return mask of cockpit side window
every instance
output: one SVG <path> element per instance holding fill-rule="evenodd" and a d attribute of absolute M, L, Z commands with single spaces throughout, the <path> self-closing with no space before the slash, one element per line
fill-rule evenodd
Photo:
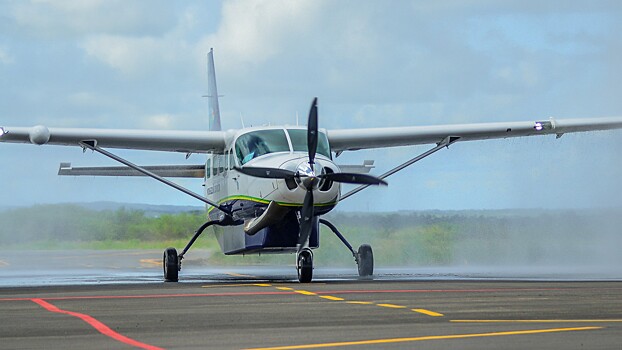
<path fill-rule="evenodd" d="M 287 129 L 289 135 L 292 142 L 293 150 L 296 152 L 308 152 L 307 139 L 307 130 L 301 129 Z M 331 154 L 328 140 L 326 134 L 322 132 L 318 132 L 318 142 L 317 153 L 325 156 L 332 160 Z"/>
<path fill-rule="evenodd" d="M 235 152 L 240 164 L 244 165 L 253 159 L 269 153 L 282 152 L 288 152 L 290 151 L 288 142 L 283 129 L 274 129 L 272 130 L 261 130 L 250 132 L 239 137 L 235 144 Z"/>

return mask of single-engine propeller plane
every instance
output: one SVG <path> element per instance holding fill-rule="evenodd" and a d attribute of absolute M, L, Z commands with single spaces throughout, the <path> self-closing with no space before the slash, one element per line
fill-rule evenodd
<path fill-rule="evenodd" d="M 208 93 L 210 131 L 177 131 L 93 129 L 33 127 L 0 127 L 0 142 L 7 142 L 75 146 L 94 151 L 123 164 L 118 167 L 73 167 L 68 163 L 61 163 L 58 175 L 125 176 L 148 176 L 204 202 L 208 209 L 207 222 L 201 226 L 180 253 L 174 248 L 167 248 L 163 254 L 164 277 L 165 281 L 176 281 L 187 251 L 206 228 L 212 227 L 224 254 L 295 253 L 299 282 L 311 282 L 313 273 L 313 249 L 319 247 L 319 224 L 327 226 L 352 253 L 361 277 L 372 277 L 374 265 L 372 248 L 364 243 L 356 251 L 334 225 L 320 217 L 332 210 L 338 203 L 370 185 L 386 185 L 385 178 L 442 149 L 458 142 L 478 140 L 555 134 L 558 138 L 568 133 L 622 128 L 622 117 L 587 119 L 544 119 L 531 121 L 406 127 L 328 130 L 318 128 L 317 98 L 313 99 L 306 127 L 272 126 L 223 131 L 221 127 L 213 54 L 212 49 L 208 54 Z M 333 160 L 344 151 L 421 144 L 431 144 L 432 148 L 380 176 L 368 175 L 371 164 L 340 166 Z M 206 163 L 198 165 L 139 166 L 110 152 L 108 148 L 132 149 L 207 154 Z M 170 181 L 169 177 L 187 177 L 202 178 L 204 182 L 204 196 Z M 348 193 L 341 194 L 341 183 L 360 185 Z"/>

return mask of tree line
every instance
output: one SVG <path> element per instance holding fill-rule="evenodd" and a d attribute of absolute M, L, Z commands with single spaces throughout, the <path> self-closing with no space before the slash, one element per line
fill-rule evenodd
<path fill-rule="evenodd" d="M 586 210 L 448 211 L 407 212 L 391 213 L 354 213 L 332 212 L 326 217 L 334 223 L 355 247 L 363 243 L 372 244 L 378 264 L 444 265 L 457 263 L 466 264 L 557 263 L 591 261 L 596 257 L 609 259 L 616 263 L 622 263 L 622 255 L 618 247 L 622 246 L 622 215 L 618 209 Z M 0 249 L 44 247 L 51 242 L 60 243 L 55 247 L 63 247 L 63 243 L 117 242 L 114 248 L 140 248 L 149 243 L 149 247 L 164 248 L 171 240 L 182 246 L 206 219 L 205 212 L 187 212 L 175 214 L 150 215 L 144 211 L 123 209 L 98 211 L 76 205 L 60 204 L 56 205 L 40 205 L 0 212 Z M 352 264 L 352 257 L 341 243 L 329 230 L 322 228 L 320 243 L 322 249 L 316 251 L 317 262 Z M 200 240 L 209 243 L 209 248 L 217 255 L 216 241 L 208 234 Z"/>

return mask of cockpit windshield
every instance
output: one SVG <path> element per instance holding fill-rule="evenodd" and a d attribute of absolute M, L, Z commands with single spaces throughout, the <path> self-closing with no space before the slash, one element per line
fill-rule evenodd
<path fill-rule="evenodd" d="M 287 129 L 293 146 L 293 151 L 298 152 L 308 152 L 307 139 L 307 130 L 301 129 Z M 322 132 L 318 132 L 318 139 L 317 154 L 320 154 L 330 158 L 330 152 L 329 143 L 326 134 Z"/>
<path fill-rule="evenodd" d="M 236 156 L 242 166 L 251 160 L 266 154 L 280 152 L 291 152 L 285 131 L 282 129 L 272 129 L 270 130 L 259 130 L 250 132 L 241 136 L 236 140 L 235 147 Z M 288 129 L 287 132 L 291 140 L 294 152 L 307 152 L 307 131 L 303 129 Z M 318 132 L 318 142 L 317 153 L 330 158 L 330 150 L 327 137 L 323 132 Z"/>
<path fill-rule="evenodd" d="M 288 152 L 290 151 L 288 142 L 284 130 L 280 129 L 275 129 L 273 130 L 260 130 L 248 133 L 243 135 L 238 138 L 235 145 L 236 153 L 238 159 L 242 165 L 257 157 L 270 153 L 279 152 Z"/>

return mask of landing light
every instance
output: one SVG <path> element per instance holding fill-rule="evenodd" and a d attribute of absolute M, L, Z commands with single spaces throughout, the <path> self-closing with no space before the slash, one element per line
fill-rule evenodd
<path fill-rule="evenodd" d="M 536 122 L 535 125 L 535 130 L 540 131 L 544 128 L 543 127 L 542 123 L 538 122 Z"/>

